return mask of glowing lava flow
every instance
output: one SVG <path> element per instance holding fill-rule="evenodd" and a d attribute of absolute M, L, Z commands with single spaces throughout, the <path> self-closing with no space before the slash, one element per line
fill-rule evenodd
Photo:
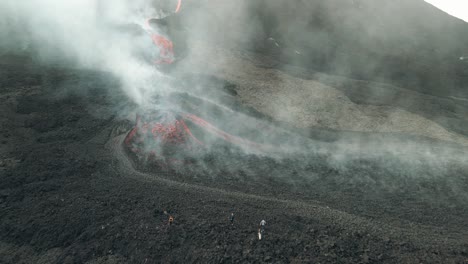
<path fill-rule="evenodd" d="M 176 8 L 175 13 L 178 13 L 180 11 L 182 0 L 178 0 L 178 2 Z"/>
<path fill-rule="evenodd" d="M 124 141 L 124 145 L 129 151 L 146 160 L 171 158 L 169 159 L 177 159 L 207 146 L 207 144 L 195 136 L 192 132 L 187 123 L 195 125 L 201 131 L 210 133 L 210 134 L 231 144 L 252 149 L 266 149 L 265 145 L 259 144 L 230 134 L 221 130 L 205 120 L 195 115 L 183 113 L 178 114 L 170 111 L 154 111 L 137 116 L 136 125 L 127 135 Z"/>

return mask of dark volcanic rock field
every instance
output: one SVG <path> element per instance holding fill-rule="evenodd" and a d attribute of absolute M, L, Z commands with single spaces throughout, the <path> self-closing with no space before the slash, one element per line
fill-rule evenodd
<path fill-rule="evenodd" d="M 175 50 L 181 49 L 179 38 L 188 40 L 184 57 L 160 76 L 157 67 L 131 67 L 116 54 L 128 44 L 133 52 L 147 54 L 138 41 L 116 30 L 129 25 L 92 24 L 58 16 L 78 31 L 70 43 L 67 27 L 54 27 L 54 19 L 40 25 L 14 18 L 18 31 L 0 19 L 0 199 L 0 263 L 370 263 L 468 263 L 468 64 L 459 57 L 468 54 L 468 25 L 418 0 L 334 0 L 320 1 L 258 0 L 230 1 L 199 0 L 185 2 L 179 16 L 173 21 L 187 27 L 176 34 Z M 218 134 L 188 121 L 194 135 L 210 142 L 178 162 L 166 164 L 144 160 L 126 149 L 123 140 L 135 125 L 136 115 L 157 105 L 165 110 L 196 115 L 213 125 Z M 256 236 L 262 219 L 267 222 L 262 241 Z M 37 12 L 36 22 L 54 16 L 48 13 Z M 142 81 L 136 70 L 150 70 Z M 81 39 L 79 29 L 91 32 Z M 138 96 L 142 97 L 147 104 L 136 104 Z M 17 44 L 29 37 L 32 41 L 24 45 Z M 233 223 L 228 220 L 231 213 L 236 214 Z M 168 224 L 169 215 L 174 217 L 173 225 Z M 227 133 L 240 138 L 236 143 Z M 256 142 L 247 147 L 239 142 Z"/>
<path fill-rule="evenodd" d="M 117 83 L 105 73 L 37 67 L 32 64 L 14 64 L 2 65 L 2 154 L 0 193 L 0 263 L 85 263 L 224 262 L 310 262 L 342 263 L 449 262 L 463 263 L 467 258 L 466 201 L 454 194 L 448 179 L 430 180 L 403 178 L 392 188 L 385 187 L 385 177 L 398 177 L 375 161 L 367 160 L 346 168 L 333 168 L 322 154 L 294 157 L 281 160 L 253 155 L 241 155 L 234 152 L 202 158 L 215 169 L 208 170 L 191 165 L 194 172 L 189 174 L 182 169 L 170 168 L 149 171 L 137 170 L 121 148 L 121 140 L 130 125 L 114 114 L 116 108 L 129 106 L 121 91 L 108 89 Z M 448 173 L 463 191 L 467 187 L 466 168 L 454 167 Z M 256 230 L 261 219 L 267 220 L 266 234 L 261 242 L 256 239 Z M 174 224 L 168 227 L 165 210 L 176 218 Z M 78 97 L 74 85 L 89 85 L 89 89 L 81 90 Z M 228 220 L 231 211 L 237 216 L 232 227 Z M 374 181 L 355 180 L 374 176 Z"/>

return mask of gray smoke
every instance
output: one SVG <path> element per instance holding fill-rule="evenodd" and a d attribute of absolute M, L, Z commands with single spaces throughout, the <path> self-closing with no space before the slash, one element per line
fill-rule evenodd
<path fill-rule="evenodd" d="M 158 92 L 162 93 L 170 89 L 165 84 L 163 74 L 155 70 L 151 65 L 134 55 L 138 51 L 152 46 L 151 40 L 145 36 L 134 37 L 120 33 L 114 28 L 119 25 L 143 24 L 146 18 L 152 15 L 157 15 L 155 9 L 151 7 L 150 2 L 142 0 L 134 1 L 105 1 L 87 0 L 81 1 L 75 0 L 69 1 L 47 0 L 17 1 L 7 0 L 0 3 L 0 30 L 1 34 L 0 43 L 2 53 L 10 52 L 29 52 L 35 58 L 43 63 L 59 63 L 69 67 L 81 67 L 110 72 L 116 76 L 122 81 L 125 92 L 137 103 L 144 103 L 147 93 Z"/>
<path fill-rule="evenodd" d="M 152 44 L 147 37 L 133 38 L 116 30 L 115 25 L 142 25 L 147 17 L 159 17 L 163 15 L 152 1 L 42 0 L 19 1 L 5 0 L 0 3 L 0 45 L 2 53 L 28 51 L 41 62 L 60 62 L 72 67 L 80 67 L 109 72 L 119 79 L 126 94 L 141 107 L 150 104 L 152 95 L 165 95 L 175 91 L 182 91 L 219 107 L 231 113 L 230 118 L 216 120 L 219 127 L 235 134 L 254 134 L 255 128 L 259 128 L 256 138 L 266 144 L 277 146 L 277 153 L 254 153 L 281 160 L 291 155 L 323 155 L 331 167 L 345 172 L 362 160 L 372 160 L 391 172 L 379 176 L 379 180 L 354 175 L 345 182 L 376 181 L 387 189 L 397 188 L 405 178 L 444 178 L 453 177 L 453 167 L 466 168 L 467 160 L 466 149 L 441 144 L 436 146 L 430 140 L 439 139 L 458 143 L 466 141 L 466 124 L 453 121 L 461 119 L 466 112 L 466 77 L 457 78 L 460 68 L 455 68 L 453 58 L 465 53 L 463 43 L 468 43 L 468 34 L 452 33 L 444 28 L 459 29 L 459 23 L 446 18 L 421 1 L 366 1 L 362 0 L 298 1 L 263 0 L 221 1 L 212 0 L 184 1 L 181 13 L 182 25 L 186 30 L 189 56 L 168 76 L 135 54 L 142 50 L 151 49 Z M 205 83 L 192 82 L 189 87 L 174 85 L 173 79 L 186 74 L 215 76 L 229 81 L 236 87 L 239 101 L 278 122 L 270 129 L 271 124 L 225 106 L 222 101 L 224 95 L 204 89 Z M 216 174 L 227 168 L 234 171 L 243 165 L 232 166 L 222 162 L 215 167 L 203 162 L 203 169 Z M 462 197 L 467 196 L 461 189 L 464 175 L 461 168 L 459 177 L 450 179 L 450 188 Z M 310 160 L 297 158 L 297 169 L 304 171 L 302 178 L 314 177 L 307 172 Z M 428 140 L 397 139 L 404 133 L 432 138 Z M 290 179 L 286 171 L 271 171 L 277 178 Z M 287 126 L 307 131 L 301 136 L 288 130 Z M 258 176 L 258 171 L 253 167 L 247 174 Z M 389 132 L 379 137 L 371 136 L 374 132 Z M 411 15 L 422 11 L 428 17 Z M 314 140 L 308 138 L 312 132 L 317 134 Z M 450 97 L 461 98 L 453 104 Z M 208 106 L 204 111 L 208 116 L 211 110 Z M 417 120 L 421 125 L 410 128 Z M 441 17 L 434 22 L 432 17 Z M 287 128 L 276 128 L 280 124 Z"/>

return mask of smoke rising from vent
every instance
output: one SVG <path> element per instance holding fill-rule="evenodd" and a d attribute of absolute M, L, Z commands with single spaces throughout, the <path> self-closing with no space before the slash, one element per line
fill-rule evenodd
<path fill-rule="evenodd" d="M 2 52 L 30 52 L 38 60 L 44 63 L 59 63 L 63 66 L 74 67 L 82 67 L 110 72 L 121 80 L 124 90 L 134 101 L 140 104 L 144 102 L 146 94 L 154 91 L 163 92 L 169 89 L 164 80 L 164 75 L 158 71 L 137 54 L 154 48 L 150 38 L 143 34 L 136 35 L 129 31 L 122 31 L 125 27 L 142 25 L 148 17 L 157 16 L 156 10 L 150 5 L 150 1 L 128 1 L 120 0 L 116 1 L 76 0 L 69 1 L 49 0 L 43 1 L 36 0 L 21 2 L 8 0 L 0 2 L 0 28 L 2 35 L 0 42 Z"/>
<path fill-rule="evenodd" d="M 462 115 L 463 106 L 452 106 L 455 118 L 448 121 L 437 116 L 432 123 L 425 120 L 431 117 L 432 106 L 441 103 L 430 96 L 465 96 L 461 87 L 465 78 L 455 79 L 456 71 L 444 66 L 466 52 L 452 37 L 437 37 L 444 27 L 453 22 L 429 23 L 422 17 L 394 20 L 395 15 L 427 8 L 414 0 L 405 7 L 384 0 L 382 5 L 373 1 L 302 1 L 298 4 L 279 0 L 239 1 L 200 0 L 184 2 L 182 23 L 186 28 L 190 58 L 177 69 L 184 73 L 213 75 L 239 86 L 239 96 L 243 102 L 266 116 L 306 130 L 331 129 L 351 131 L 322 131 L 318 141 L 307 139 L 309 133 L 303 133 L 304 137 L 278 129 L 263 129 L 269 125 L 223 106 L 217 105 L 231 114 L 210 116 L 220 127 L 234 134 L 254 134 L 253 139 L 279 143 L 278 150 L 293 150 L 286 153 L 324 155 L 332 166 L 343 170 L 358 163 L 358 158 L 374 160 L 400 177 L 445 177 L 450 163 L 462 164 L 466 159 L 462 152 L 435 148 L 430 144 L 413 141 L 393 142 L 390 135 L 373 138 L 369 135 L 354 136 L 353 132 L 383 132 L 409 132 L 430 137 L 429 132 L 442 139 L 460 139 L 440 127 Z M 150 1 L 40 0 L 21 1 L 5 0 L 0 3 L 0 43 L 2 51 L 9 52 L 21 50 L 30 52 L 38 61 L 110 72 L 119 79 L 126 94 L 139 106 L 151 105 L 152 95 L 166 95 L 173 91 L 184 91 L 197 98 L 216 105 L 221 97 L 214 93 L 207 93 L 202 83 L 192 82 L 189 90 L 174 83 L 171 76 L 160 71 L 145 59 L 146 53 L 155 47 L 148 36 L 128 33 L 127 27 L 142 26 L 147 18 L 165 16 Z M 416 109 L 417 97 L 414 93 L 405 93 L 392 85 L 427 94 L 424 108 Z M 219 171 L 231 165 L 221 162 L 215 168 L 204 162 L 202 167 L 211 171 Z M 414 129 L 406 129 L 415 119 L 424 124 Z M 383 175 L 380 180 L 390 186 L 393 180 Z M 199 112 L 211 115 L 213 107 L 207 107 Z M 300 169 L 308 167 L 310 160 L 296 165 Z M 288 179 L 289 175 L 278 173 L 277 177 Z M 397 158 L 406 165 L 397 168 Z M 391 83 L 386 86 L 369 80 Z M 354 175 L 349 181 L 358 180 L 360 175 Z M 257 57 L 273 59 L 258 62 Z M 376 23 L 370 23 L 361 17 L 372 19 Z M 304 76 L 317 82 L 301 80 Z M 419 31 L 432 33 L 419 36 Z M 455 124 L 454 128 L 462 130 L 461 125 Z M 375 126 L 376 120 L 384 125 Z M 235 171 L 240 165 L 228 169 Z M 252 168 L 252 175 L 259 174 Z M 296 70 L 296 65 L 305 71 Z"/>

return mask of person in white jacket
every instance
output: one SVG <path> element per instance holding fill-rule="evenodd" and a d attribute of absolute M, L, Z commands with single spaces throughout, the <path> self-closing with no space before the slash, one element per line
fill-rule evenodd
<path fill-rule="evenodd" d="M 266 221 L 265 220 L 261 220 L 261 221 L 259 225 L 259 228 L 258 235 L 260 241 L 262 238 L 262 236 L 265 230 Z"/>

